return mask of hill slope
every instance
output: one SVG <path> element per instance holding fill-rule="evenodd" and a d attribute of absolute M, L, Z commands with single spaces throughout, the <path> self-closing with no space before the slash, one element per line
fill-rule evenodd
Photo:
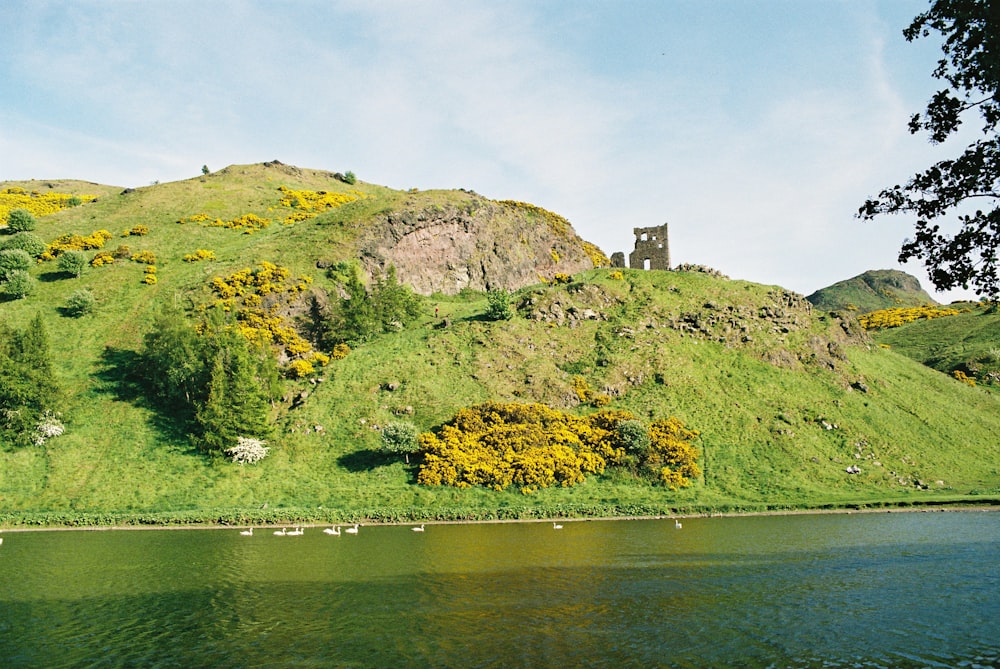
<path fill-rule="evenodd" d="M 895 307 L 928 305 L 937 303 L 921 287 L 918 280 L 909 274 L 895 270 L 871 270 L 850 279 L 839 282 L 810 294 L 806 299 L 817 308 L 824 311 L 853 310 L 863 313 Z"/>
<path fill-rule="evenodd" d="M 58 379 L 64 388 L 66 433 L 37 447 L 0 450 L 0 506 L 9 522 L 119 521 L 125 513 L 163 521 L 517 516 L 570 513 L 659 513 L 674 510 L 731 510 L 979 498 L 1000 495 L 1000 405 L 995 397 L 932 371 L 894 352 L 874 347 L 854 323 L 815 312 L 802 297 L 781 289 L 697 273 L 595 269 L 574 273 L 573 280 L 521 286 L 513 320 L 486 321 L 487 297 L 475 291 L 436 294 L 412 327 L 368 341 L 308 380 L 288 381 L 286 400 L 275 405 L 271 456 L 247 468 L 197 454 L 174 414 L 150 400 L 141 382 L 139 350 L 160 303 L 172 303 L 196 314 L 214 298 L 210 280 L 267 259 L 313 281 L 310 290 L 336 296 L 340 284 L 316 266 L 361 256 L 375 266 L 384 261 L 363 249 L 394 249 L 395 236 L 372 232 L 398 226 L 399 240 L 426 228 L 403 212 L 443 209 L 442 222 L 514 210 L 517 225 L 551 228 L 546 216 L 529 206 L 479 202 L 466 192 L 403 193 L 366 184 L 344 185 L 329 174 L 275 165 L 232 167 L 216 175 L 108 196 L 39 220 L 38 234 L 48 240 L 63 234 L 148 227 L 148 232 L 113 241 L 156 253 L 156 283 L 145 283 L 142 263 L 123 261 L 86 269 L 81 278 L 69 278 L 43 262 L 31 271 L 39 283 L 29 298 L 0 304 L 3 320 L 20 328 L 40 313 L 48 331 Z M 413 467 L 380 453 L 377 426 L 403 419 L 426 431 L 446 421 L 461 407 L 488 400 L 538 402 L 585 414 L 598 396 L 612 408 L 628 409 L 645 422 L 674 415 L 699 433 L 704 479 L 676 493 L 613 470 L 571 488 L 544 489 L 534 494 L 416 486 Z M 369 195 L 289 226 L 275 192 L 280 187 Z M 228 222 L 253 211 L 277 221 L 250 234 L 185 218 L 201 212 Z M 94 314 L 70 319 L 61 309 L 69 293 L 88 286 L 99 298 Z M 568 268 L 559 247 L 535 264 L 545 272 Z M 218 260 L 186 263 L 181 257 L 198 249 L 212 250 Z M 525 228 L 527 248 L 551 233 Z M 551 243 L 578 244 L 574 237 L 553 235 Z"/>
<path fill-rule="evenodd" d="M 950 375 L 958 370 L 978 383 L 993 388 L 1000 387 L 1000 313 L 982 304 L 968 304 L 955 316 L 930 320 L 918 320 L 896 328 L 886 329 L 872 334 L 879 343 L 891 346 L 893 350 L 935 369 Z"/>

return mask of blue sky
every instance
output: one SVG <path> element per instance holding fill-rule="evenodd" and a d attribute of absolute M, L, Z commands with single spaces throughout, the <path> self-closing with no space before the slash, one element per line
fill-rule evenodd
<path fill-rule="evenodd" d="M 912 232 L 912 220 L 900 216 L 862 223 L 853 216 L 866 197 L 959 150 L 948 143 L 938 148 L 905 130 L 908 117 L 922 109 L 939 84 L 929 76 L 941 50 L 934 37 L 907 44 L 900 32 L 928 2 L 908 0 L 738 0 L 426 2 L 354 1 L 160 2 L 8 0 L 0 7 L 0 180 L 74 178 L 128 187 L 191 178 L 202 168 L 276 160 L 303 167 L 354 172 L 363 180 L 396 188 L 469 188 L 490 198 L 526 200 L 567 217 L 580 235 L 610 253 L 632 249 L 632 228 L 669 223 L 673 261 L 707 264 L 735 278 L 783 286 L 804 294 L 870 269 L 902 268 L 932 290 L 920 264 L 897 265 L 899 243 Z M 968 294 L 936 294 L 941 302 Z"/>

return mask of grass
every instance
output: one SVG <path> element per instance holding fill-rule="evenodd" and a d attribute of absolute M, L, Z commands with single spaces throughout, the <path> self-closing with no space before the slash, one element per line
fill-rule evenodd
<path fill-rule="evenodd" d="M 946 374 L 959 370 L 976 379 L 981 385 L 994 390 L 1000 386 L 1000 312 L 984 304 L 960 303 L 952 306 L 960 308 L 962 313 L 944 318 L 911 322 L 900 327 L 878 331 L 873 335 L 879 343 L 890 346 L 893 350 Z"/>
<path fill-rule="evenodd" d="M 19 328 L 40 312 L 47 326 L 59 378 L 66 392 L 66 433 L 38 448 L 0 451 L 0 524 L 81 524 L 497 518 L 618 515 L 938 503 L 1000 498 L 1000 406 L 995 396 L 956 381 L 898 354 L 846 336 L 839 324 L 778 287 L 725 280 L 697 273 L 625 271 L 621 281 L 605 269 L 582 273 L 566 286 L 528 286 L 518 292 L 519 314 L 511 321 L 485 322 L 486 295 L 474 292 L 425 299 L 425 317 L 404 332 L 381 337 L 324 368 L 321 382 L 290 382 L 289 395 L 308 394 L 302 407 L 277 406 L 271 456 L 256 466 L 243 467 L 195 454 L 177 417 L 149 404 L 131 375 L 151 317 L 164 300 L 189 308 L 208 299 L 207 280 L 266 259 L 289 267 L 326 291 L 336 290 L 315 262 L 347 259 L 370 217 L 407 203 L 448 206 L 467 198 L 464 192 L 405 193 L 367 184 L 353 186 L 372 197 L 289 227 L 277 221 L 254 235 L 175 221 L 201 211 L 225 218 L 250 213 L 276 218 L 277 185 L 318 190 L 346 187 L 324 171 L 236 166 L 212 175 L 108 196 L 40 220 L 38 234 L 44 238 L 105 228 L 117 235 L 141 221 L 150 234 L 111 241 L 156 252 L 159 282 L 142 285 L 143 265 L 127 262 L 86 270 L 79 280 L 55 276 L 50 263 L 33 269 L 39 289 L 26 300 L 0 303 L 1 317 Z M 616 471 L 571 488 L 544 489 L 533 494 L 416 486 L 415 469 L 379 452 L 377 427 L 391 420 L 411 420 L 421 431 L 434 428 L 463 406 L 487 400 L 534 401 L 585 413 L 571 385 L 577 376 L 644 421 L 674 415 L 699 432 L 705 478 L 679 493 L 651 486 Z M 73 320 L 58 311 L 68 295 L 83 286 L 99 297 L 96 313 Z M 214 250 L 219 261 L 186 264 L 179 258 L 199 248 Z M 852 476 L 843 470 L 856 463 L 863 471 Z M 590 310 L 596 318 L 572 317 Z"/>

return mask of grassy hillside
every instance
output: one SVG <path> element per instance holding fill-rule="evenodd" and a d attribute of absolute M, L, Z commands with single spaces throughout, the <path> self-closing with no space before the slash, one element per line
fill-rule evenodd
<path fill-rule="evenodd" d="M 895 351 L 946 374 L 953 375 L 957 370 L 980 385 L 992 389 L 1000 388 L 1000 312 L 986 305 L 969 303 L 952 305 L 962 311 L 958 315 L 930 320 L 920 320 L 895 328 L 885 329 L 874 334 L 875 339 L 882 344 L 890 346 Z"/>
<path fill-rule="evenodd" d="M 39 220 L 37 234 L 45 239 L 106 229 L 117 235 L 107 248 L 122 244 L 156 253 L 157 283 L 146 285 L 143 264 L 122 260 L 70 279 L 45 262 L 31 270 L 39 285 L 27 299 L 0 302 L 0 318 L 19 328 L 40 313 L 48 329 L 58 378 L 64 389 L 66 433 L 38 447 L 0 449 L 0 522 L 114 522 L 134 516 L 161 521 L 298 519 L 506 517 L 554 514 L 616 514 L 886 504 L 997 498 L 1000 494 L 1000 405 L 995 397 L 870 343 L 856 325 L 814 312 L 800 297 L 776 287 L 727 280 L 695 272 L 587 271 L 564 283 L 524 287 L 515 294 L 516 316 L 508 321 L 485 321 L 486 296 L 474 291 L 424 298 L 424 317 L 403 332 L 381 336 L 325 367 L 319 378 L 288 382 L 286 397 L 307 396 L 301 405 L 277 404 L 271 455 L 258 465 L 243 467 L 196 453 L 175 417 L 149 401 L 137 379 L 138 350 L 160 304 L 170 302 L 190 311 L 212 299 L 209 279 L 267 260 L 312 279 L 314 288 L 336 294 L 338 287 L 316 264 L 351 258 L 350 244 L 372 212 L 390 209 L 413 195 L 362 183 L 342 188 L 372 195 L 306 221 L 272 225 L 253 234 L 178 220 L 201 212 L 227 220 L 249 213 L 278 218 L 276 187 L 338 189 L 328 173 L 288 168 L 286 184 L 267 180 L 268 173 L 249 166 L 198 179 L 114 193 Z M 704 479 L 676 493 L 613 471 L 571 488 L 543 489 L 534 494 L 417 486 L 414 467 L 380 453 L 378 426 L 405 419 L 425 431 L 443 423 L 460 407 L 487 400 L 538 401 L 581 414 L 595 410 L 579 393 L 581 386 L 648 421 L 674 415 L 699 432 Z M 99 300 L 94 314 L 68 318 L 60 308 L 78 287 L 90 288 Z M 214 251 L 215 261 L 184 262 L 181 257 L 200 248 Z M 149 227 L 143 236 L 119 237 L 138 223 Z M 463 192 L 420 194 L 446 202 Z"/>
<path fill-rule="evenodd" d="M 909 274 L 895 270 L 871 270 L 853 278 L 839 282 L 815 292 L 805 298 L 818 309 L 825 311 L 849 310 L 863 313 L 896 307 L 915 306 L 937 304 L 926 291 L 922 289 L 917 279 Z"/>

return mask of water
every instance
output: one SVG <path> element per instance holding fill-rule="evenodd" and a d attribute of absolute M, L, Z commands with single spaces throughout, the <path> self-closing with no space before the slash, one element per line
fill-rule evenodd
<path fill-rule="evenodd" d="M 680 531 L 669 521 L 564 522 L 560 531 L 547 524 L 429 525 L 423 534 L 401 527 L 362 527 L 357 536 L 330 537 L 313 528 L 300 537 L 276 537 L 261 528 L 250 538 L 231 530 L 204 530 L 5 533 L 0 552 L 0 667 L 895 667 L 1000 667 L 1000 513 L 965 512 L 686 519 Z"/>

